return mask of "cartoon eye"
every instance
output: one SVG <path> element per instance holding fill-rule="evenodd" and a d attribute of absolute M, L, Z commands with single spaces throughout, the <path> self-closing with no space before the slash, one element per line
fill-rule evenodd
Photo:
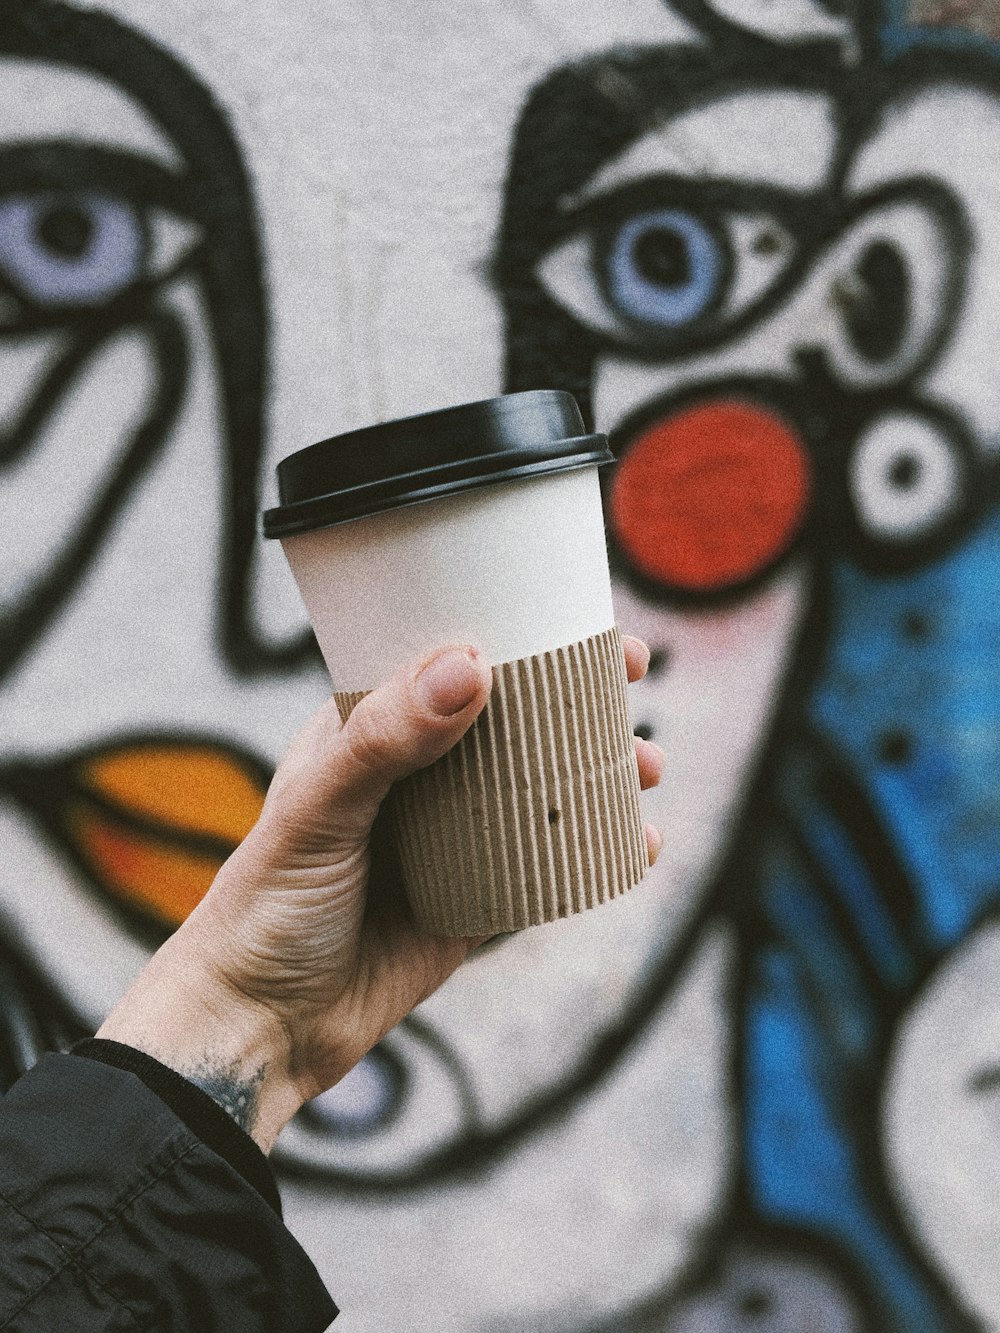
<path fill-rule="evenodd" d="M 614 203 L 601 203 L 590 224 L 579 229 L 542 259 L 536 273 L 549 294 L 586 326 L 619 340 L 639 344 L 718 330 L 750 310 L 769 292 L 793 255 L 794 245 L 788 233 L 769 215 L 736 213 L 714 208 L 645 207 L 624 211 Z"/>
<path fill-rule="evenodd" d="M 395 1029 L 338 1085 L 309 1104 L 283 1132 L 275 1151 L 276 1160 L 363 1182 L 405 1178 L 437 1154 L 477 1128 L 477 1113 L 463 1068 L 451 1049 L 413 1014 Z"/>
<path fill-rule="evenodd" d="M 636 322 L 670 329 L 682 327 L 705 313 L 716 298 L 725 269 L 725 253 L 719 239 L 705 223 L 695 215 L 675 210 L 659 210 L 628 219 L 613 235 L 605 261 L 606 284 L 615 309 Z"/>
<path fill-rule="evenodd" d="M 373 1049 L 334 1087 L 308 1103 L 302 1112 L 303 1118 L 319 1131 L 338 1136 L 362 1135 L 383 1129 L 396 1113 L 406 1091 L 406 1068 L 386 1044 Z"/>
<path fill-rule="evenodd" d="M 958 512 L 965 498 L 965 467 L 958 449 L 936 424 L 910 412 L 886 416 L 872 424 L 857 443 L 849 467 L 849 486 L 859 525 L 867 537 L 901 543 L 915 541 L 931 535 Z"/>
<path fill-rule="evenodd" d="M 818 269 L 836 317 L 827 352 L 841 379 L 854 386 L 869 387 L 896 382 L 935 348 L 954 307 L 957 285 L 954 237 L 937 210 L 915 200 L 903 200 L 870 208 L 844 235 Z"/>
<path fill-rule="evenodd" d="M 161 235 L 172 228 L 167 219 L 122 198 L 103 193 L 75 191 L 12 195 L 0 200 L 0 275 L 27 306 L 43 311 L 71 308 L 95 308 L 105 305 L 136 283 L 159 275 L 179 254 L 184 242 L 177 233 L 185 228 L 173 225 L 174 236 Z"/>

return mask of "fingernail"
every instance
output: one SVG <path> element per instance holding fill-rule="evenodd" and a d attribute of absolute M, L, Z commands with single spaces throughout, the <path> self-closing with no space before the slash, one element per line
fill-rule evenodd
<path fill-rule="evenodd" d="M 623 634 L 623 640 L 627 640 L 633 645 L 641 651 L 645 659 L 643 666 L 644 671 L 648 667 L 650 656 L 650 650 L 648 645 L 642 640 L 636 636 L 629 634 Z"/>
<path fill-rule="evenodd" d="M 656 827 L 651 824 L 646 824 L 645 828 L 650 864 L 654 864 L 663 846 L 663 838 L 661 833 Z"/>
<path fill-rule="evenodd" d="M 452 716 L 462 710 L 474 699 L 482 685 L 482 674 L 477 664 L 479 655 L 474 648 L 464 649 L 450 649 L 441 653 L 422 669 L 416 678 L 416 688 L 421 698 L 431 711 L 443 717 Z"/>
<path fill-rule="evenodd" d="M 654 759 L 656 766 L 657 775 L 662 776 L 665 763 L 665 752 L 657 743 L 643 738 L 642 743 L 644 748 Z"/>

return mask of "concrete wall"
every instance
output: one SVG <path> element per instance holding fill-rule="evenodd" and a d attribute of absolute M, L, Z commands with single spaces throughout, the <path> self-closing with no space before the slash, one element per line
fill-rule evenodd
<path fill-rule="evenodd" d="M 650 676 L 632 694 L 634 721 L 667 750 L 665 782 L 644 799 L 667 844 L 646 884 L 609 908 L 508 939 L 475 959 L 283 1135 L 277 1154 L 289 1222 L 320 1266 L 351 1329 L 585 1333 L 1000 1329 L 1000 986 L 1000 750 L 997 484 L 1000 76 L 981 9 L 788 0 L 517 0 L 405 6 L 388 0 L 72 5 L 0 4 L 0 495 L 4 555 L 0 604 L 0 910 L 4 924 L 3 1076 L 93 1027 L 253 820 L 270 767 L 327 688 L 282 557 L 254 535 L 278 457 L 331 432 L 518 387 L 569 387 L 620 456 L 606 492 L 618 622 L 654 648 Z"/>

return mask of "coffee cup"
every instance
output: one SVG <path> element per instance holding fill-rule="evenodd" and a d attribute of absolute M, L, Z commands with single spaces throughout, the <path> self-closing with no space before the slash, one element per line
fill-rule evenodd
<path fill-rule="evenodd" d="M 495 665 L 490 702 L 464 739 L 438 762 L 396 785 L 391 795 L 391 821 L 410 905 L 422 927 L 446 935 L 493 934 L 558 919 L 615 898 L 638 883 L 648 866 L 621 640 L 614 623 L 598 468 L 613 459 L 604 436 L 587 433 L 576 401 L 562 391 L 541 390 L 508 395 L 352 431 L 299 450 L 278 464 L 279 505 L 264 513 L 264 536 L 280 539 L 328 668 L 342 717 L 395 669 L 446 643 L 472 643 Z"/>

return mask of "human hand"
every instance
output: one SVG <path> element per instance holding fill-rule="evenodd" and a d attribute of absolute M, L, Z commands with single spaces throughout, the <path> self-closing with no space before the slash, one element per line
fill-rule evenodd
<path fill-rule="evenodd" d="M 360 702 L 344 726 L 331 699 L 302 730 L 275 774 L 258 823 L 220 871 L 207 896 L 154 957 L 96 1035 L 140 1048 L 201 1086 L 228 1109 L 266 1151 L 301 1104 L 334 1084 L 393 1026 L 449 976 L 481 939 L 453 939 L 426 934 L 415 925 L 406 908 L 388 838 L 371 835 L 391 784 L 438 759 L 460 739 L 487 703 L 491 684 L 491 669 L 472 648 L 442 650 L 403 670 Z M 641 786 L 657 783 L 664 758 L 655 744 L 635 740 Z M 631 682 L 644 676 L 650 654 L 638 640 L 624 637 L 627 672 Z M 658 832 L 646 826 L 651 862 L 662 844 Z"/>

